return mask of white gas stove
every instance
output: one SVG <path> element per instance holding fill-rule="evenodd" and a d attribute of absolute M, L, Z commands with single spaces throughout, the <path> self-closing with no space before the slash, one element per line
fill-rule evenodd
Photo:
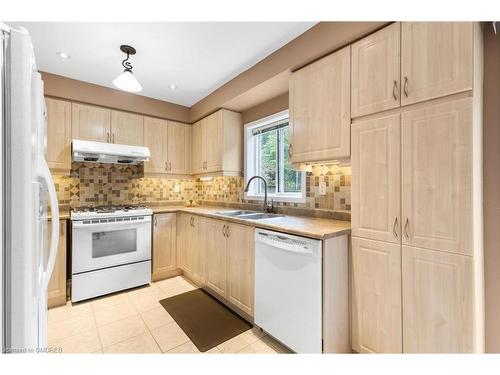
<path fill-rule="evenodd" d="M 152 210 L 142 206 L 100 206 L 98 207 L 84 207 L 76 209 L 71 212 L 72 227 L 72 285 L 71 300 L 75 302 L 134 287 L 151 283 L 151 222 Z"/>

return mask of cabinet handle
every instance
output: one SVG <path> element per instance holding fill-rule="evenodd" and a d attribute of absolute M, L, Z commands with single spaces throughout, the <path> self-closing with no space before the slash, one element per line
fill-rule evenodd
<path fill-rule="evenodd" d="M 65 222 L 63 220 L 60 225 L 61 227 L 61 235 L 65 236 L 63 235 L 65 235 L 64 230 L 64 226 Z"/>
<path fill-rule="evenodd" d="M 157 224 L 157 216 L 155 216 L 154 219 L 154 225 L 156 228 Z"/>
<path fill-rule="evenodd" d="M 289 144 L 288 153 L 290 160 L 292 157 L 292 151 L 293 147 L 292 144 Z"/>
<path fill-rule="evenodd" d="M 165 171 L 169 170 L 168 169 L 167 167 L 167 163 L 165 160 Z"/>
<path fill-rule="evenodd" d="M 109 143 L 110 141 L 110 134 L 108 131 L 106 134 L 106 142 Z"/>
<path fill-rule="evenodd" d="M 115 133 L 112 133 L 112 143 L 115 143 L 114 137 L 115 139 L 114 134 Z"/>
<path fill-rule="evenodd" d="M 173 170 L 172 169 L 171 162 L 169 162 L 169 171 Z"/>
<path fill-rule="evenodd" d="M 404 229 L 404 233 L 407 240 L 411 239 L 410 238 L 408 232 L 409 223 L 409 219 L 407 217 L 406 220 Z"/>
<path fill-rule="evenodd" d="M 393 227 L 393 233 L 396 239 L 397 238 L 398 238 L 397 230 L 398 224 L 398 217 L 395 217 L 395 219 Z"/>
<path fill-rule="evenodd" d="M 404 93 L 407 98 L 409 96 L 408 91 L 408 79 L 405 75 L 404 80 Z"/>
<path fill-rule="evenodd" d="M 229 238 L 230 236 L 230 228 L 228 224 L 226 227 L 226 237 Z"/>
<path fill-rule="evenodd" d="M 397 91 L 396 93 L 397 87 L 397 82 L 395 79 L 393 82 L 393 96 L 394 100 L 397 100 Z"/>
<path fill-rule="evenodd" d="M 225 238 L 226 236 L 226 232 L 225 231 L 226 227 L 225 223 L 222 228 L 222 233 Z"/>

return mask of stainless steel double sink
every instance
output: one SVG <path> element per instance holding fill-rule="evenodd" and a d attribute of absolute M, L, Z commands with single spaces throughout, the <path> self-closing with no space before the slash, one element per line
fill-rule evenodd
<path fill-rule="evenodd" d="M 245 220 L 260 220 L 267 219 L 280 218 L 284 216 L 284 215 L 260 212 L 248 210 L 236 210 L 232 211 L 226 211 L 216 212 L 217 215 L 228 217 L 232 217 Z"/>

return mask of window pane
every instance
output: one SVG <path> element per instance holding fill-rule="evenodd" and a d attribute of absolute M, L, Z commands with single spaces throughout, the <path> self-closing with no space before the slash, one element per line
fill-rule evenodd
<path fill-rule="evenodd" d="M 277 157 L 277 131 L 276 130 L 258 134 L 258 140 L 257 164 L 257 174 L 265 178 L 268 184 L 268 193 L 276 193 Z M 263 183 L 259 181 L 254 182 L 259 184 L 256 190 L 258 194 L 264 194 Z"/>
<path fill-rule="evenodd" d="M 282 132 L 281 137 L 280 137 L 283 141 L 283 150 L 284 150 L 282 158 L 284 164 L 283 167 L 284 174 L 283 178 L 284 182 L 284 193 L 297 192 L 301 192 L 302 186 L 302 172 L 293 170 L 290 162 L 289 155 L 289 126 L 281 129 L 280 132 Z"/>

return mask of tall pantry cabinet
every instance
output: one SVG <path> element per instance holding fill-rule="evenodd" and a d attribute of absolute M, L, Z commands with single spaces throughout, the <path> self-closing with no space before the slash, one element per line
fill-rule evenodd
<path fill-rule="evenodd" d="M 356 352 L 403 353 L 464 353 L 484 351 L 482 236 L 481 133 L 481 95 L 482 35 L 480 25 L 475 23 L 394 23 L 352 46 L 353 76 L 351 142 L 352 188 L 352 346 Z"/>

